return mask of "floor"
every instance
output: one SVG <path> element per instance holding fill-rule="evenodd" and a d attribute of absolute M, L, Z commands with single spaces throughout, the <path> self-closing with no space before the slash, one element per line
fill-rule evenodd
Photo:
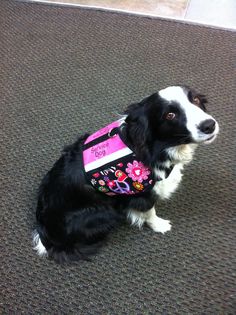
<path fill-rule="evenodd" d="M 144 1 L 136 0 L 61 0 L 32 0 L 30 1 L 53 3 L 88 6 L 114 10 L 125 11 L 154 16 L 160 16 L 183 20 L 195 22 L 225 28 L 236 29 L 236 0 L 142 0 Z"/>

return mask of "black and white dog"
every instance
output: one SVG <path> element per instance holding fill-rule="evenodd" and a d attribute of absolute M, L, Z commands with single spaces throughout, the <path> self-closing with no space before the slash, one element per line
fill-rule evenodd
<path fill-rule="evenodd" d="M 39 191 L 37 211 L 37 227 L 33 234 L 34 248 L 40 256 L 47 256 L 61 262 L 69 260 L 86 259 L 98 249 L 110 231 L 126 218 L 134 225 L 141 227 L 145 222 L 153 231 L 164 233 L 171 229 L 170 221 L 157 217 L 154 205 L 158 198 L 168 198 L 176 189 L 181 181 L 183 166 L 191 161 L 196 147 L 200 143 L 211 143 L 216 137 L 219 131 L 219 126 L 215 119 L 206 112 L 205 105 L 207 101 L 204 96 L 185 86 L 170 86 L 146 98 L 139 103 L 130 105 L 121 119 L 100 130 L 91 136 L 87 134 L 81 137 L 73 144 L 65 148 L 60 158 L 42 181 Z"/>

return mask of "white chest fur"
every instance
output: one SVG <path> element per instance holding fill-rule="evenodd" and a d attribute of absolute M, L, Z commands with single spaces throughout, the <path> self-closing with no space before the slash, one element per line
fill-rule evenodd
<path fill-rule="evenodd" d="M 184 165 L 189 163 L 192 160 L 196 145 L 190 144 L 192 145 L 182 145 L 175 148 L 171 148 L 168 150 L 168 154 L 171 160 L 171 163 L 170 161 L 166 162 L 166 164 L 162 165 L 169 168 L 171 164 L 173 165 L 174 163 L 174 167 L 170 175 L 166 178 L 164 178 L 164 172 L 160 170 L 156 169 L 155 171 L 158 176 L 164 179 L 162 180 L 157 182 L 153 188 L 158 196 L 162 199 L 165 199 L 170 197 L 172 193 L 176 190 L 182 178 L 182 172 Z"/>
<path fill-rule="evenodd" d="M 170 160 L 161 166 L 169 168 L 171 165 L 175 165 L 169 176 L 165 179 L 165 172 L 158 169 L 155 170 L 156 174 L 164 180 L 162 180 L 157 182 L 153 188 L 158 196 L 162 199 L 165 199 L 170 197 L 172 193 L 176 190 L 182 178 L 182 170 L 185 164 L 187 164 L 192 160 L 194 151 L 197 145 L 182 145 L 178 147 L 174 148 L 170 148 L 168 152 Z M 156 215 L 155 207 L 146 212 L 142 212 L 132 209 L 128 212 L 128 218 L 132 225 L 137 225 L 140 229 L 145 222 L 151 227 L 153 231 L 158 232 L 165 233 L 171 229 L 171 225 L 169 220 L 163 220 Z"/>

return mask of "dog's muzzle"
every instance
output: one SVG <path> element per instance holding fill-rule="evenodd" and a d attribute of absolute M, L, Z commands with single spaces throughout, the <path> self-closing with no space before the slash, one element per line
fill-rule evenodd
<path fill-rule="evenodd" d="M 202 135 L 201 139 L 202 137 L 203 142 L 208 143 L 210 143 L 214 141 L 219 131 L 219 126 L 217 122 L 214 119 L 210 118 L 203 121 L 199 124 L 198 129 L 201 135 Z"/>

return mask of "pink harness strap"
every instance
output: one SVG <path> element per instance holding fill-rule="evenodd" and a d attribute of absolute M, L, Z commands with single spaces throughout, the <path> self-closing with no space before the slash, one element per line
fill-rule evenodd
<path fill-rule="evenodd" d="M 108 138 L 104 141 L 100 143 L 94 145 L 83 152 L 84 163 L 84 167 L 86 172 L 101 166 L 112 161 L 112 160 L 117 159 L 132 153 L 132 152 L 124 143 L 118 135 Z M 120 121 L 116 121 L 96 132 L 90 136 L 86 139 L 85 144 L 87 144 L 97 139 L 106 134 L 109 134 L 115 128 L 120 126 L 122 122 Z"/>

